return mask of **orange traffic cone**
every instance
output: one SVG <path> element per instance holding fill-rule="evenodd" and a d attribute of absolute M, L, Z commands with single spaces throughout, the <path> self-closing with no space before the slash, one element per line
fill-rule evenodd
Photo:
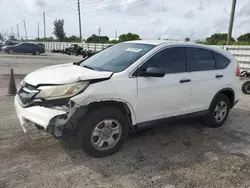
<path fill-rule="evenodd" d="M 11 96 L 16 95 L 17 90 L 16 87 L 14 76 L 14 72 L 13 69 L 11 69 L 10 74 L 10 78 L 9 83 L 8 92 L 7 96 Z"/>

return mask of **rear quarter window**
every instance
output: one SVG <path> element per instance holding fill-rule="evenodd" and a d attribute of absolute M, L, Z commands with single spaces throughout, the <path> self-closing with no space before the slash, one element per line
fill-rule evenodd
<path fill-rule="evenodd" d="M 186 53 L 187 51 L 187 56 L 188 70 L 191 71 L 201 71 L 214 70 L 216 69 L 216 65 L 214 57 L 212 51 L 205 49 L 198 48 L 192 47 L 188 47 Z"/>
<path fill-rule="evenodd" d="M 225 57 L 224 56 L 219 54 L 215 52 L 213 52 L 214 54 L 215 59 L 216 63 L 216 68 L 219 69 L 224 69 L 230 64 L 230 60 Z"/>

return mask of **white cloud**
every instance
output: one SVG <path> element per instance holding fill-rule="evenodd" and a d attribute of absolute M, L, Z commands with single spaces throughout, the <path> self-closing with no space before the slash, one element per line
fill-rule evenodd
<path fill-rule="evenodd" d="M 250 16 L 250 2 L 248 2 L 248 3 L 242 6 L 239 12 L 239 15 L 242 16 Z"/>
<path fill-rule="evenodd" d="M 115 30 L 118 30 L 118 34 L 129 32 L 137 32 L 142 38 L 151 39 L 156 39 L 162 36 L 169 37 L 175 39 L 184 39 L 188 36 L 192 40 L 204 38 L 216 32 L 227 32 L 228 28 L 229 15 L 231 8 L 231 1 L 227 0 L 213 0 L 209 1 L 199 0 L 141 0 L 81 0 L 82 18 L 82 30 L 84 36 L 89 36 L 93 33 L 97 33 L 96 27 L 102 27 L 102 35 L 107 35 L 111 37 L 115 37 Z M 52 36 L 53 26 L 54 19 L 65 19 L 65 31 L 67 35 L 79 35 L 78 26 L 78 17 L 76 9 L 76 0 L 0 0 L 0 6 L 1 14 L 5 16 L 0 19 L 1 30 L 8 30 L 12 27 L 16 28 L 16 24 L 19 24 L 20 34 L 24 36 L 23 20 L 26 20 L 28 36 L 33 37 L 37 35 L 37 24 L 38 20 L 42 25 L 42 11 L 46 11 L 46 20 L 47 36 Z M 248 0 L 237 1 L 234 27 L 233 34 L 235 38 L 243 33 L 249 32 L 248 21 L 250 18 L 250 4 Z M 40 27 L 40 33 L 43 33 L 43 27 Z"/>
<path fill-rule="evenodd" d="M 30 12 L 35 13 L 35 12 L 43 10 L 46 4 L 47 4 L 45 0 L 25 0 L 25 2 Z"/>
<path fill-rule="evenodd" d="M 223 17 L 219 19 L 214 21 L 213 24 L 213 26 L 215 30 L 215 32 L 222 32 L 226 33 L 227 31 L 228 26 L 229 22 L 229 18 L 225 17 Z"/>
<path fill-rule="evenodd" d="M 184 14 L 184 16 L 187 20 L 188 19 L 193 19 L 194 17 L 194 12 L 192 9 L 188 11 Z"/>
<path fill-rule="evenodd" d="M 202 2 L 200 2 L 199 7 L 197 9 L 200 11 L 204 11 L 205 10 L 204 6 Z"/>
<path fill-rule="evenodd" d="M 162 23 L 160 18 L 151 18 L 150 21 L 151 24 L 156 25 L 161 24 Z"/>

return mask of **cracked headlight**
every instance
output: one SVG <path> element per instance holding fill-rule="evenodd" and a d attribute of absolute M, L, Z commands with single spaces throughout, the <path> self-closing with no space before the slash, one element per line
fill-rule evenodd
<path fill-rule="evenodd" d="M 89 84 L 89 82 L 80 82 L 76 83 L 63 85 L 49 86 L 42 86 L 38 88 L 40 91 L 36 96 L 36 98 L 43 98 L 47 100 L 52 100 L 57 99 L 68 98 L 73 96 L 84 90 Z"/>

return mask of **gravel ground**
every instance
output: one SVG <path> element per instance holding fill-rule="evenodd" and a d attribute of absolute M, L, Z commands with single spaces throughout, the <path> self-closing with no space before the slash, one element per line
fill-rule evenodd
<path fill-rule="evenodd" d="M 109 157 L 98 159 L 91 158 L 78 148 L 74 137 L 65 137 L 59 140 L 30 126 L 28 133 L 24 134 L 18 123 L 13 106 L 13 97 L 6 97 L 10 68 L 14 68 L 17 84 L 29 72 L 41 67 L 59 63 L 66 63 L 74 61 L 77 57 L 54 55 L 50 58 L 41 56 L 37 59 L 29 56 L 20 58 L 0 56 L 0 153 L 0 188 L 11 187 L 29 188 L 38 187 L 55 187 L 114 188 L 137 188 L 141 187 L 149 188 L 153 187 L 162 188 L 202 187 L 225 188 L 233 187 L 240 188 L 250 187 L 250 96 L 242 95 L 242 99 L 231 112 L 228 120 L 223 127 L 216 129 L 208 128 L 194 120 L 175 123 L 131 135 L 121 151 Z"/>

